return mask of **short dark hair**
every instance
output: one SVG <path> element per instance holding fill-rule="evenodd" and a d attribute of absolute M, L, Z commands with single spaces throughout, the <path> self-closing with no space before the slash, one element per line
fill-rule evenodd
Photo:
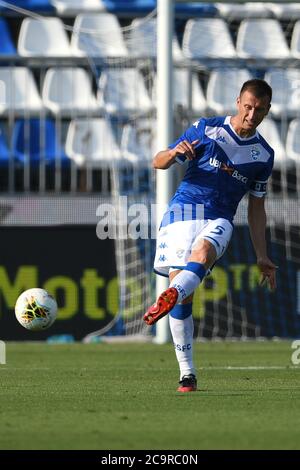
<path fill-rule="evenodd" d="M 265 97 L 263 96 L 268 96 L 271 103 L 272 97 L 272 89 L 271 87 L 265 80 L 261 79 L 251 79 L 247 81 L 243 84 L 243 85 L 240 92 L 240 97 L 245 91 L 249 91 L 251 92 L 258 98 Z"/>

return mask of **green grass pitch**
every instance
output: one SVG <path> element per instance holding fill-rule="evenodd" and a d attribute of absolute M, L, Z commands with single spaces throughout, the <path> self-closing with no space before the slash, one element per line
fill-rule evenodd
<path fill-rule="evenodd" d="M 291 342 L 267 342 L 218 342 L 196 343 L 195 348 L 195 359 L 198 369 L 199 392 L 184 394 L 176 392 L 178 377 L 177 365 L 172 345 L 134 344 L 73 344 L 57 345 L 42 343 L 7 343 L 6 364 L 0 366 L 0 449 L 97 449 L 114 450 L 197 449 L 300 449 L 300 366 L 291 366 Z"/>

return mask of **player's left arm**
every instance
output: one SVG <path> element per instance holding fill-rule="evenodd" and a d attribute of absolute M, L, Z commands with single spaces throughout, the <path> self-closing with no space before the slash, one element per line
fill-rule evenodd
<path fill-rule="evenodd" d="M 267 218 L 265 208 L 265 197 L 257 197 L 249 193 L 248 214 L 248 219 L 251 238 L 257 257 L 257 264 L 262 274 L 261 283 L 267 282 L 271 290 L 275 290 L 276 286 L 276 266 L 269 258 L 267 254 L 266 234 L 266 226 Z"/>

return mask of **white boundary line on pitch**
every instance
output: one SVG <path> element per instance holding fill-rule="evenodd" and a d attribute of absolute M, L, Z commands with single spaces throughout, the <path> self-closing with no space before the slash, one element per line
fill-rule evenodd
<path fill-rule="evenodd" d="M 206 367 L 206 366 L 197 368 L 200 370 L 281 370 L 288 369 L 300 369 L 300 367 L 298 366 L 292 365 L 288 365 L 286 366 L 219 366 L 213 367 L 215 366 L 210 366 Z"/>
<path fill-rule="evenodd" d="M 290 365 L 284 366 L 205 366 L 195 368 L 198 370 L 255 370 L 282 370 L 299 369 L 300 371 L 300 366 Z M 23 371 L 30 370 L 52 370 L 52 367 L 29 367 L 31 366 L 23 367 L 10 367 L 6 364 L 7 365 L 0 366 L 0 370 L 25 370 Z M 77 370 L 84 371 L 89 370 L 87 366 Z M 165 369 L 159 368 L 159 370 L 167 370 Z M 138 370 L 143 370 L 145 369 L 138 368 Z M 137 368 L 134 369 L 137 370 Z"/>

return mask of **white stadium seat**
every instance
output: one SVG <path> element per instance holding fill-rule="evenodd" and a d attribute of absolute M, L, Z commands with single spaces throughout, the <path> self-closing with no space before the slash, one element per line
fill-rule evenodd
<path fill-rule="evenodd" d="M 258 131 L 274 150 L 275 154 L 274 163 L 274 169 L 281 169 L 284 167 L 288 167 L 289 161 L 286 156 L 285 148 L 281 139 L 278 128 L 275 122 L 270 118 L 265 118 L 262 122 L 257 129 Z"/>
<path fill-rule="evenodd" d="M 121 151 L 123 156 L 129 161 L 134 164 L 148 165 L 151 160 L 152 154 L 148 144 L 148 146 L 144 146 L 141 141 L 139 131 L 134 125 L 126 124 L 123 129 L 121 141 Z"/>
<path fill-rule="evenodd" d="M 51 4 L 55 7 L 58 14 L 64 16 L 77 14 L 84 11 L 87 12 L 92 11 L 96 11 L 98 12 L 107 10 L 106 9 L 104 0 L 51 0 Z"/>
<path fill-rule="evenodd" d="M 270 69 L 265 76 L 265 80 L 269 83 L 273 90 L 273 96 L 272 100 L 271 113 L 278 118 L 282 116 L 295 117 L 300 114 L 300 69 Z"/>
<path fill-rule="evenodd" d="M 147 91 L 142 75 L 137 69 L 131 68 L 118 69 L 116 68 L 111 68 L 104 71 L 99 80 L 99 86 L 98 97 L 101 108 L 104 108 L 107 113 L 112 114 L 128 114 L 133 112 L 138 113 L 147 113 L 153 109 L 153 105 Z"/>
<path fill-rule="evenodd" d="M 291 53 L 292 57 L 299 59 L 300 57 L 300 19 L 298 22 L 297 20 L 294 26 L 291 39 L 291 43 L 290 47 L 291 49 Z"/>
<path fill-rule="evenodd" d="M 215 3 L 215 7 L 216 6 L 220 15 L 227 20 L 242 20 L 248 18 L 265 18 L 270 17 L 271 13 L 267 5 L 263 2 L 247 2 L 243 4 L 233 3 Z"/>
<path fill-rule="evenodd" d="M 185 27 L 183 38 L 183 54 L 187 57 L 191 59 L 216 58 L 236 58 L 236 52 L 234 46 L 227 24 L 223 19 L 217 18 L 201 18 L 199 19 L 192 19 L 188 21 Z"/>
<path fill-rule="evenodd" d="M 199 81 L 198 77 L 196 73 L 191 73 L 191 102 L 189 105 L 189 71 L 185 69 L 174 69 L 173 90 L 173 97 L 174 105 L 181 107 L 186 111 L 191 110 L 195 114 L 199 114 L 203 113 L 206 109 L 206 102 L 203 90 Z M 157 78 L 154 82 L 152 97 L 153 102 L 156 102 L 157 98 Z"/>
<path fill-rule="evenodd" d="M 76 119 L 72 120 L 69 126 L 67 134 L 65 151 L 67 155 L 79 166 L 85 165 L 95 168 L 109 168 L 113 161 L 121 161 L 121 156 L 120 149 L 117 144 L 110 124 L 103 118 L 95 118 L 91 119 Z"/>
<path fill-rule="evenodd" d="M 54 67 L 49 69 L 45 76 L 42 94 L 44 105 L 55 114 L 70 114 L 83 113 L 88 114 L 100 109 L 96 99 L 96 98 L 93 94 L 91 80 L 87 72 L 81 68 L 58 68 Z"/>
<path fill-rule="evenodd" d="M 95 13 L 93 14 L 80 14 L 76 17 L 71 42 L 71 47 L 74 55 L 80 56 L 103 57 L 124 57 L 128 56 L 127 48 L 125 43 L 120 25 L 116 16 L 109 13 Z"/>
<path fill-rule="evenodd" d="M 236 47 L 238 55 L 242 58 L 259 59 L 259 58 L 270 59 L 282 59 L 290 57 L 290 52 L 280 23 L 274 19 L 251 19 L 242 21 L 238 30 Z"/>
<path fill-rule="evenodd" d="M 300 15 L 300 3 L 267 3 L 268 7 L 273 14 L 274 14 L 277 19 L 282 20 L 295 20 L 299 19 Z"/>
<path fill-rule="evenodd" d="M 15 113 L 34 113 L 39 112 L 43 108 L 42 101 L 39 95 L 38 90 L 32 73 L 27 67 L 0 67 L 0 81 L 4 84 L 3 88 L 5 91 L 0 102 L 0 113 L 8 113 L 12 111 Z"/>
<path fill-rule="evenodd" d="M 71 51 L 68 37 L 61 19 L 52 17 L 38 19 L 26 18 L 22 21 L 18 43 L 18 52 L 21 56 L 28 57 L 44 57 L 68 57 L 71 55 Z"/>
<path fill-rule="evenodd" d="M 292 160 L 296 162 L 299 166 L 300 162 L 300 119 L 295 119 L 290 122 L 288 129 L 286 141 L 286 149 L 287 157 Z"/>
<path fill-rule="evenodd" d="M 130 53 L 132 57 L 151 58 L 156 58 L 157 42 L 157 23 L 156 19 L 152 19 L 148 20 L 138 18 L 133 20 L 130 27 L 130 32 L 127 38 L 127 42 Z M 173 38 L 173 59 L 178 61 L 183 59 L 182 51 L 181 51 L 178 40 L 175 35 Z"/>
<path fill-rule="evenodd" d="M 142 119 L 138 121 L 136 126 L 129 124 L 124 127 L 121 140 L 121 150 L 122 154 L 128 161 L 142 165 L 148 166 L 156 152 L 158 152 L 156 138 L 156 122 L 152 119 Z"/>
<path fill-rule="evenodd" d="M 233 114 L 237 111 L 236 104 L 236 100 L 239 95 L 240 90 L 244 82 L 252 78 L 248 70 L 246 69 L 218 69 L 211 72 L 208 81 L 206 99 L 208 108 L 214 113 L 223 115 L 228 114 Z"/>

